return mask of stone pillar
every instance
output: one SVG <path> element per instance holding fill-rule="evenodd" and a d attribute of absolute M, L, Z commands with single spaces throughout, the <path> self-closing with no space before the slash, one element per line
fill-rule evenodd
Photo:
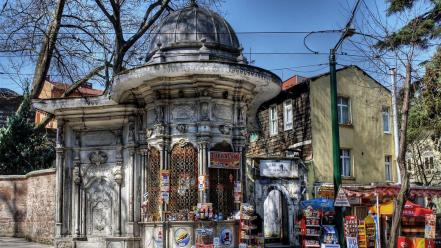
<path fill-rule="evenodd" d="M 57 130 L 56 143 L 56 206 L 55 235 L 58 239 L 62 234 L 63 214 L 63 181 L 64 147 L 63 137 L 64 133 L 63 131 L 64 127 L 64 122 L 61 120 L 57 120 L 58 126 Z"/>
<path fill-rule="evenodd" d="M 114 235 L 119 236 L 121 236 L 122 232 L 122 192 L 121 187 L 123 180 L 122 168 L 123 166 L 122 138 L 121 133 L 119 130 L 116 135 L 117 142 L 116 147 L 116 166 L 112 172 L 114 181 L 115 181 L 117 188 L 117 202 L 116 200 L 117 206 L 117 218 L 116 229 Z"/>
<path fill-rule="evenodd" d="M 115 235 L 120 236 L 121 236 L 121 225 L 122 227 L 121 218 L 121 210 L 122 212 L 121 203 L 121 185 L 123 180 L 122 171 L 122 160 L 118 160 L 117 158 L 117 165 L 114 169 L 112 173 L 113 174 L 113 178 L 116 184 L 118 189 L 117 198 L 117 210 L 118 216 L 117 220 L 116 227 Z"/>
<path fill-rule="evenodd" d="M 199 182 L 199 178 L 203 176 L 205 178 L 206 184 L 207 184 L 208 178 L 208 147 L 209 143 L 207 138 L 201 138 L 198 142 L 198 184 Z M 206 203 L 209 202 L 209 192 L 208 188 L 209 186 L 210 185 L 205 185 L 207 186 L 205 190 L 198 189 L 198 202 L 202 203 Z"/>
<path fill-rule="evenodd" d="M 144 219 L 144 213 L 143 208 L 142 208 L 145 201 L 146 185 L 147 180 L 146 179 L 147 172 L 147 168 L 146 168 L 148 152 L 146 148 L 142 148 L 140 151 L 141 158 L 140 169 L 140 173 L 141 177 L 140 182 L 140 190 L 139 188 L 140 194 L 141 212 L 141 216 L 140 220 L 143 221 Z"/>
<path fill-rule="evenodd" d="M 242 202 L 247 202 L 247 177 L 246 172 L 247 174 L 246 167 L 245 155 L 244 142 L 241 140 L 237 141 L 235 141 L 233 145 L 234 145 L 235 152 L 239 152 L 240 154 L 240 166 L 239 175 L 236 180 L 237 180 L 241 181 L 242 191 Z"/>
<path fill-rule="evenodd" d="M 79 158 L 75 158 L 73 171 L 72 175 L 73 175 L 74 190 L 73 199 L 74 197 L 73 202 L 75 202 L 76 208 L 76 213 L 75 232 L 75 236 L 80 238 L 81 234 L 81 173 L 80 162 Z"/>
<path fill-rule="evenodd" d="M 129 236 L 133 236 L 134 230 L 134 204 L 135 198 L 134 200 L 135 179 L 136 155 L 135 150 L 131 149 L 129 151 L 130 158 L 129 169 L 128 181 L 127 179 L 128 185 L 129 194 L 128 205 L 128 226 L 127 233 Z"/>
<path fill-rule="evenodd" d="M 169 170 L 170 156 L 170 143 L 165 140 L 164 140 L 159 144 L 160 148 L 160 170 Z M 164 202 L 163 202 L 160 210 L 161 210 L 161 218 L 163 218 L 164 217 L 162 213 L 165 211 L 167 211 L 168 204 Z M 161 196 L 162 195 L 158 196 L 161 197 Z"/>

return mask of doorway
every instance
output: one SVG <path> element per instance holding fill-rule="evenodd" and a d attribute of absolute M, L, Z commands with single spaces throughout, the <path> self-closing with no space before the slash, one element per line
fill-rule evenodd
<path fill-rule="evenodd" d="M 268 194 L 264 202 L 264 231 L 265 243 L 273 243 L 288 244 L 289 242 L 288 230 L 289 226 L 288 219 L 288 205 L 284 195 L 281 191 L 277 189 L 272 189 Z"/>

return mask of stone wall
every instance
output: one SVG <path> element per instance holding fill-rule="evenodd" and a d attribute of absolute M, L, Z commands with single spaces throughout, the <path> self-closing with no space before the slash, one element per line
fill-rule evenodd
<path fill-rule="evenodd" d="M 54 234 L 55 200 L 55 169 L 47 169 L 31 172 L 25 175 L 0 176 L 0 236 L 5 236 L 24 237 L 31 240 L 43 243 L 53 243 Z"/>

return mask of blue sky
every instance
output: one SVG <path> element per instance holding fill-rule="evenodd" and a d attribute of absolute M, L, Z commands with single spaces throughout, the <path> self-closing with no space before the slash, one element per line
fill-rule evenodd
<path fill-rule="evenodd" d="M 251 33 L 244 34 L 241 32 L 273 32 L 312 31 L 334 29 L 340 29 L 344 27 L 350 15 L 351 10 L 356 0 L 235 0 L 224 0 L 222 4 L 215 9 L 228 20 L 237 33 L 247 58 L 250 58 L 249 52 L 254 53 L 286 53 L 308 52 L 303 43 L 305 34 L 261 34 Z M 327 53 L 339 38 L 339 34 L 317 34 L 309 36 L 307 43 L 314 50 L 325 54 L 316 55 L 306 54 L 252 54 L 251 58 L 256 66 L 271 70 L 285 80 L 295 74 L 306 76 L 311 76 L 325 72 L 329 70 Z M 379 13 L 383 15 L 387 6 L 384 0 L 364 0 L 355 19 L 357 22 L 362 18 L 361 13 L 366 12 L 366 6 L 375 11 L 378 7 Z M 355 62 L 353 57 L 343 56 L 337 56 L 337 62 L 341 64 L 358 64 L 362 67 L 366 59 L 359 59 Z M 0 75 L 0 87 L 6 87 L 21 92 L 20 88 L 4 75 Z M 352 54 L 356 53 L 349 44 L 344 44 L 342 51 Z M 377 73 L 375 77 L 381 82 L 388 77 Z"/>

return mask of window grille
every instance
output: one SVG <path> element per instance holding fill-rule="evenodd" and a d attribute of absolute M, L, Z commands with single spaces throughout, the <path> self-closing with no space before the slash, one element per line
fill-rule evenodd
<path fill-rule="evenodd" d="M 146 176 L 147 174 L 147 189 L 146 191 L 148 195 L 147 196 L 148 201 L 147 202 L 146 213 L 149 219 L 155 220 L 159 219 L 159 211 L 160 205 L 159 200 L 160 184 L 159 180 L 160 170 L 160 153 L 156 148 L 151 148 L 148 152 L 148 158 L 147 171 Z"/>
<path fill-rule="evenodd" d="M 193 207 L 197 205 L 198 198 L 197 183 L 198 172 L 197 151 L 191 144 L 188 143 L 184 145 L 175 145 L 171 151 L 170 170 L 170 198 L 168 208 L 169 212 L 176 213 L 182 211 L 191 211 Z"/>
<path fill-rule="evenodd" d="M 210 194 L 210 200 L 213 204 L 214 209 L 216 213 L 222 213 L 226 217 L 233 212 L 234 208 L 234 181 L 237 180 L 235 175 L 237 171 L 229 169 L 225 169 L 209 168 Z"/>

